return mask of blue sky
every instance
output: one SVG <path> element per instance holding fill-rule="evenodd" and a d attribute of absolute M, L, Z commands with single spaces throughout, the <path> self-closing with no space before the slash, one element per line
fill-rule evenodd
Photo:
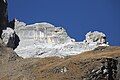
<path fill-rule="evenodd" d="M 89 31 L 100 31 L 106 34 L 107 36 L 107 40 L 110 44 L 111 45 L 120 46 L 120 0 L 8 0 L 9 6 L 9 20 L 13 20 L 11 19 L 16 18 L 19 20 L 27 23 L 28 24 L 34 23 L 37 22 L 48 22 L 53 24 L 57 26 L 61 26 L 65 28 L 68 33 L 71 37 L 76 39 L 76 41 L 81 41 L 85 39 L 85 34 Z"/>

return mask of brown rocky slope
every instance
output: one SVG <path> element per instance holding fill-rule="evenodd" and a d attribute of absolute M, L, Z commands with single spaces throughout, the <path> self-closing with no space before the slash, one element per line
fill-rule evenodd
<path fill-rule="evenodd" d="M 85 52 L 78 55 L 73 56 L 69 56 L 63 59 L 63 58 L 54 57 L 44 58 L 32 58 L 24 59 L 17 56 L 12 49 L 8 48 L 7 48 L 3 45 L 1 45 L 0 48 L 0 80 L 119 80 L 120 78 L 120 47 L 113 46 L 105 47 L 99 47 L 92 51 Z"/>

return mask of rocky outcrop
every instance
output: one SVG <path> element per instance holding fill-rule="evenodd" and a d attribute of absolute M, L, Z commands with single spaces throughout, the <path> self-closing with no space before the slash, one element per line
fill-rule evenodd
<path fill-rule="evenodd" d="M 119 67 L 120 69 L 120 63 L 119 65 L 120 61 L 119 60 L 120 58 L 112 59 L 114 58 L 103 58 L 105 59 L 101 59 L 101 63 L 98 64 L 100 64 L 98 69 L 98 66 L 93 69 L 88 72 L 90 73 L 87 73 L 86 77 L 85 75 L 83 79 L 86 80 L 119 80 L 120 78 L 120 73 L 119 75 L 120 71 Z"/>
<path fill-rule="evenodd" d="M 84 40 L 88 43 L 90 43 L 97 42 L 99 44 L 101 44 L 108 43 L 104 40 L 106 39 L 106 35 L 101 32 L 95 31 L 93 32 L 88 32 L 86 35 L 86 40 Z"/>
<path fill-rule="evenodd" d="M 19 38 L 16 34 L 14 30 L 13 30 L 15 25 L 14 24 L 15 19 L 14 21 L 13 19 L 13 21 L 9 23 L 8 18 L 7 6 L 8 4 L 7 5 L 7 0 L 0 0 L 0 38 L 2 39 L 6 46 L 14 49 L 18 46 L 19 42 Z"/>
<path fill-rule="evenodd" d="M 19 46 L 19 41 L 20 41 L 18 36 L 16 35 L 15 31 L 11 28 L 7 27 L 7 29 L 2 31 L 2 33 L 1 37 L 6 46 L 14 49 L 17 48 L 18 44 Z"/>
<path fill-rule="evenodd" d="M 0 0 L 0 26 L 2 26 L 3 29 L 4 28 L 8 25 L 8 14 L 7 7 L 8 3 L 7 5 L 7 0 Z M 1 28 L 1 27 L 0 27 L 0 28 Z"/>

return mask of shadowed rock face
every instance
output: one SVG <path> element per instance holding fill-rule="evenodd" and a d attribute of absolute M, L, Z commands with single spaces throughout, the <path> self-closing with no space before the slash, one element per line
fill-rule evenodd
<path fill-rule="evenodd" d="M 14 49 L 19 45 L 19 38 L 16 34 L 14 30 L 11 28 L 7 27 L 7 29 L 2 31 L 2 33 L 1 37 L 6 46 Z"/>
<path fill-rule="evenodd" d="M 10 29 L 13 28 L 14 26 L 14 24 L 9 23 L 8 18 L 8 14 L 7 7 L 8 5 L 7 0 L 0 0 L 0 38 L 2 39 L 6 46 L 14 49 L 18 46 L 19 42 L 19 38 L 15 33 L 13 29 Z M 8 27 L 12 27 L 10 28 Z"/>
<path fill-rule="evenodd" d="M 0 25 L 3 26 L 7 26 L 8 22 L 8 16 L 7 7 L 8 3 L 7 5 L 7 0 L 0 0 Z"/>
<path fill-rule="evenodd" d="M 2 30 L 5 29 L 8 24 L 8 16 L 7 7 L 8 3 L 7 5 L 7 0 L 0 0 L 0 36 L 1 38 Z"/>

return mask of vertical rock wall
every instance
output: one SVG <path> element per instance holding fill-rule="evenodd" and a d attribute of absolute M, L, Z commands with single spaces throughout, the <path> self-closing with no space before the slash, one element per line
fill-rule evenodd
<path fill-rule="evenodd" d="M 8 24 L 8 14 L 7 7 L 8 3 L 7 5 L 7 0 L 0 0 L 0 36 L 1 38 L 2 30 L 5 29 Z"/>
<path fill-rule="evenodd" d="M 7 0 L 0 0 L 0 26 L 7 26 L 8 24 L 8 14 L 7 7 L 8 3 L 7 5 Z"/>

